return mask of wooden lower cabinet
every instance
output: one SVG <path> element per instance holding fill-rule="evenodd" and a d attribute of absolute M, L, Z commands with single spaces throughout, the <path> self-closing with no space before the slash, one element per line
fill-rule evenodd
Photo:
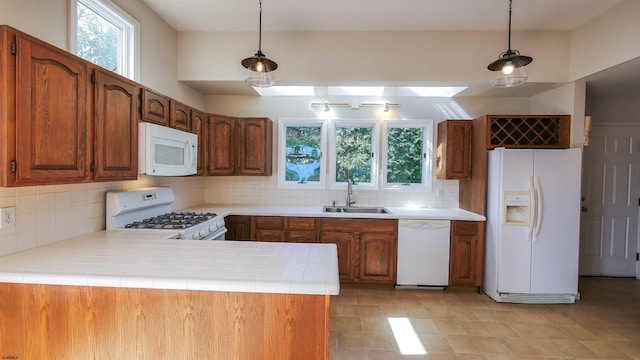
<path fill-rule="evenodd" d="M 224 237 L 228 240 L 251 240 L 251 216 L 239 215 L 231 215 L 226 217 L 225 218 L 225 226 L 228 231 Z"/>
<path fill-rule="evenodd" d="M 293 217 L 271 216 L 253 216 L 251 222 L 251 239 L 256 241 L 275 242 L 288 242 L 311 243 L 317 242 L 317 233 L 316 229 L 317 225 L 317 218 L 309 217 Z"/>
<path fill-rule="evenodd" d="M 477 286 L 479 291 L 482 286 L 483 278 L 484 256 L 484 236 L 485 222 L 477 221 L 456 221 L 451 222 L 450 266 L 450 273 L 449 284 L 455 286 Z"/>
<path fill-rule="evenodd" d="M 396 278 L 397 246 L 397 220 L 375 219 L 341 219 L 319 218 L 319 243 L 336 243 L 338 250 L 338 263 L 340 280 L 346 282 L 385 284 L 395 284 Z"/>
<path fill-rule="evenodd" d="M 251 359 L 275 360 L 329 359 L 329 329 L 330 295 L 311 295 L 150 289 L 0 283 L 0 353 L 3 359 Z"/>

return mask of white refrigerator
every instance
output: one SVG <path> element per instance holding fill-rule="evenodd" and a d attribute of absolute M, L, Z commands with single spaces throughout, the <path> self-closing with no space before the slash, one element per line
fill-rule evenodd
<path fill-rule="evenodd" d="M 579 232 L 581 197 L 581 149 L 545 150 L 499 148 L 488 151 L 488 181 L 484 292 L 498 302 L 533 303 L 573 303 L 578 295 Z"/>

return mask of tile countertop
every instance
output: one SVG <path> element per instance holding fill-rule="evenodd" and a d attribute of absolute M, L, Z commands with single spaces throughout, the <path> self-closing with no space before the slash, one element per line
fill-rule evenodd
<path fill-rule="evenodd" d="M 323 206 L 298 206 L 292 205 L 288 206 L 284 205 L 280 206 L 274 205 L 241 205 L 231 204 L 227 205 L 213 204 L 202 204 L 197 206 L 184 209 L 186 211 L 206 211 L 224 215 L 279 216 L 322 217 L 351 218 L 377 218 L 400 219 L 429 219 L 452 220 L 485 221 L 485 217 L 481 215 L 465 210 L 457 208 L 416 208 L 386 207 L 392 214 L 350 213 L 335 213 L 323 212 Z"/>
<path fill-rule="evenodd" d="M 168 239 L 173 233 L 150 231 L 100 231 L 0 257 L 0 282 L 64 285 L 193 290 L 240 292 L 308 294 L 321 295 L 337 295 L 339 291 L 337 249 L 334 244 L 273 243 L 226 241 L 203 241 Z"/>

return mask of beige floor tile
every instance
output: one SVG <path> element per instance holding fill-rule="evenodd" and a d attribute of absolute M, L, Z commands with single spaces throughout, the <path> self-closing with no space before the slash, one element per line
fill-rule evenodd
<path fill-rule="evenodd" d="M 330 314 L 330 360 L 423 359 L 438 360 L 442 359 L 531 360 L 597 360 L 607 359 L 640 360 L 640 281 L 629 279 L 580 278 L 581 301 L 570 305 L 535 305 L 496 303 L 487 296 L 468 291 L 402 290 L 344 286 L 339 296 L 332 296 Z M 387 319 L 391 316 L 408 317 L 426 351 L 426 355 L 400 355 Z"/>
<path fill-rule="evenodd" d="M 481 349 L 474 341 L 472 336 L 466 335 L 445 335 L 445 338 L 453 350 L 456 354 L 461 353 L 482 353 Z"/>
<path fill-rule="evenodd" d="M 337 345 L 340 349 L 344 348 L 348 348 L 353 349 L 353 348 L 362 349 L 365 347 L 364 334 L 362 331 L 337 331 Z"/>
<path fill-rule="evenodd" d="M 511 350 L 499 339 L 495 337 L 487 336 L 473 336 L 472 338 L 473 340 L 484 354 L 512 354 Z"/>
<path fill-rule="evenodd" d="M 365 342 L 367 349 L 388 350 L 394 350 L 397 348 L 395 338 L 387 332 L 364 332 Z"/>
<path fill-rule="evenodd" d="M 595 341 L 581 341 L 582 344 L 604 359 L 632 359 L 632 357 L 624 353 L 617 342 Z"/>

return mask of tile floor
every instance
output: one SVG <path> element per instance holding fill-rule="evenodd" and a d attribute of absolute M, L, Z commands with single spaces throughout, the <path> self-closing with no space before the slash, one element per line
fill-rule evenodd
<path fill-rule="evenodd" d="M 493 360 L 530 359 L 640 359 L 640 281 L 631 279 L 582 278 L 579 284 L 582 299 L 571 305 L 533 305 L 496 303 L 487 296 L 461 289 L 435 290 L 403 290 L 342 287 L 340 294 L 332 298 L 330 332 L 330 360 L 419 359 L 489 359 Z M 388 322 L 389 317 L 408 318 L 427 354 L 423 355 L 401 355 Z"/>

